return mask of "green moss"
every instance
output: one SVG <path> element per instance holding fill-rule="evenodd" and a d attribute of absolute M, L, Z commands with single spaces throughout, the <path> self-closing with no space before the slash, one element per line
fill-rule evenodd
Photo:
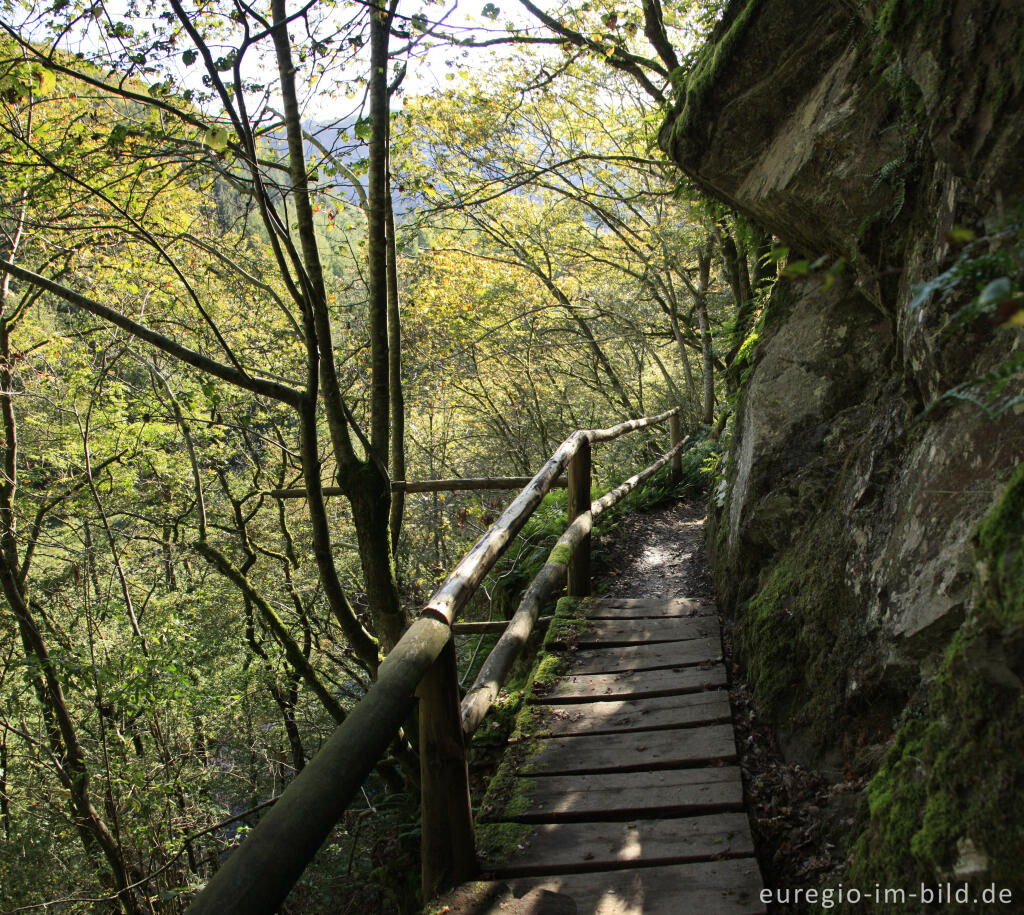
<path fill-rule="evenodd" d="M 1020 548 L 1024 541 L 1024 464 L 1013 475 L 1000 502 L 981 524 L 974 535 L 978 559 L 982 566 L 982 587 L 986 597 L 986 602 L 996 621 L 1003 625 L 1019 625 L 1024 623 L 1024 551 Z"/>
<path fill-rule="evenodd" d="M 557 602 L 554 619 L 547 633 L 537 663 L 528 679 L 516 714 L 515 729 L 508 740 L 508 748 L 497 770 L 489 783 L 478 813 L 477 847 L 481 854 L 491 862 L 506 860 L 520 853 L 531 828 L 517 820 L 529 809 L 529 796 L 536 780 L 519 776 L 526 762 L 541 749 L 541 742 L 533 738 L 547 734 L 540 707 L 530 703 L 564 675 L 569 662 L 556 651 L 559 645 L 589 623 L 583 614 L 587 604 L 585 599 L 564 597 Z"/>
<path fill-rule="evenodd" d="M 517 716 L 522 706 L 524 697 L 522 689 L 505 689 L 488 711 L 485 721 L 486 726 L 478 727 L 472 737 L 470 747 L 477 759 L 482 753 L 492 757 L 494 748 L 503 748 L 509 736 L 515 729 Z"/>
<path fill-rule="evenodd" d="M 487 862 L 503 862 L 513 858 L 525 850 L 526 841 L 533 828 L 528 824 L 516 822 L 495 822 L 482 824 L 475 833 L 478 854 Z"/>
<path fill-rule="evenodd" d="M 567 663 L 565 659 L 555 654 L 546 654 L 540 658 L 525 691 L 525 698 L 528 702 L 537 696 L 543 696 L 557 680 L 564 675 L 567 668 Z"/>
<path fill-rule="evenodd" d="M 936 36 L 953 13 L 953 5 L 941 0 L 887 0 L 880 7 L 874 18 L 872 29 L 881 40 L 880 47 L 891 50 L 894 45 L 903 43 L 917 32 L 928 38 Z"/>
<path fill-rule="evenodd" d="M 561 617 L 568 617 L 577 616 L 581 603 L 581 599 L 577 597 L 563 596 L 556 602 L 555 615 Z"/>
<path fill-rule="evenodd" d="M 569 546 L 563 544 L 554 546 L 548 557 L 547 562 L 551 563 L 555 563 L 567 566 L 572 558 L 572 551 Z"/>
<path fill-rule="evenodd" d="M 506 860 L 521 852 L 524 840 L 530 831 L 530 826 L 517 821 L 529 808 L 529 795 L 535 784 L 535 779 L 519 777 L 518 773 L 529 759 L 540 750 L 540 742 L 529 739 L 537 734 L 538 713 L 536 707 L 524 706 L 518 713 L 515 730 L 509 739 L 508 749 L 499 767 L 490 781 L 477 813 L 476 841 L 478 852 L 490 862 Z"/>
<path fill-rule="evenodd" d="M 549 628 L 545 642 L 545 647 L 550 649 L 561 646 L 571 645 L 579 635 L 588 630 L 592 625 L 589 620 L 573 618 L 563 619 L 555 617 Z"/>
<path fill-rule="evenodd" d="M 527 732 L 518 729 L 500 766 L 491 779 L 481 802 L 477 819 L 480 824 L 511 821 L 525 813 L 529 805 L 527 794 L 536 782 L 532 779 L 518 777 L 517 773 L 526 762 L 540 750 L 539 743 L 522 739 Z"/>
<path fill-rule="evenodd" d="M 560 675 L 564 667 L 557 653 L 591 625 L 580 610 L 583 605 L 581 598 L 563 597 L 556 604 L 554 616 L 545 636 L 542 648 L 542 657 L 533 676 L 533 683 L 537 686 L 545 686 Z"/>
<path fill-rule="evenodd" d="M 1024 630 L 1020 609 L 1021 564 L 1024 559 L 1024 503 L 1024 471 L 1016 471 L 999 502 L 982 523 L 975 534 L 976 562 L 975 600 L 969 616 L 949 644 L 921 716 L 903 724 L 894 746 L 868 788 L 868 816 L 854 847 L 847 883 L 894 885 L 966 879 L 956 871 L 963 847 L 972 847 L 987 859 L 987 870 L 974 878 L 982 887 L 994 883 L 1011 891 L 1015 899 L 1024 898 L 1024 693 L 1021 677 L 1024 672 Z M 983 912 L 987 907 L 974 904 L 947 906 L 949 912 Z"/>
<path fill-rule="evenodd" d="M 711 90 L 725 66 L 733 58 L 736 45 L 750 23 L 759 5 L 761 0 L 745 0 L 741 6 L 734 3 L 708 42 L 701 48 L 691 69 L 679 86 L 679 100 L 677 104 L 673 132 L 676 139 L 680 140 L 688 135 L 699 121 L 707 119 L 708 112 L 704 110 Z M 738 10 L 731 15 L 733 9 Z"/>
<path fill-rule="evenodd" d="M 812 750 L 821 750 L 834 743 L 848 706 L 847 687 L 851 675 L 859 678 L 861 694 L 880 702 L 880 696 L 871 694 L 876 679 L 871 668 L 871 647 L 859 626 L 853 598 L 845 584 L 845 532 L 831 528 L 825 514 L 812 529 L 794 543 L 763 576 L 759 586 L 736 622 L 737 645 L 748 669 L 748 677 L 762 713 L 775 722 L 800 732 Z"/>

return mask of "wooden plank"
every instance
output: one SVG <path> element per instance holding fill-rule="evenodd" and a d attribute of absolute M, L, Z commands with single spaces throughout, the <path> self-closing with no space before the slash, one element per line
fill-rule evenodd
<path fill-rule="evenodd" d="M 760 899 L 762 883 L 757 862 L 752 857 L 727 860 L 557 876 L 511 878 L 501 881 L 482 881 L 461 887 L 442 901 L 452 915 L 541 915 L 679 915 L 684 912 L 712 915 L 762 915 L 766 910 Z"/>
<path fill-rule="evenodd" d="M 730 707 L 727 693 L 723 689 L 707 692 L 632 700 L 599 701 L 566 705 L 539 705 L 530 731 L 554 736 L 565 736 L 584 733 L 604 733 L 677 728 L 726 721 L 730 719 Z"/>
<path fill-rule="evenodd" d="M 618 772 L 537 777 L 523 782 L 521 790 L 525 806 L 513 819 L 524 822 L 546 822 L 662 816 L 686 816 L 707 812 L 741 809 L 743 804 L 742 785 L 739 768 L 734 766 L 669 769 L 624 773 Z M 483 810 L 480 819 L 485 822 L 491 811 Z"/>
<path fill-rule="evenodd" d="M 618 645 L 649 644 L 657 642 L 682 641 L 720 636 L 717 618 L 668 618 L 661 619 L 603 620 L 588 621 L 586 628 L 571 637 L 573 645 L 581 649 L 592 647 L 613 647 Z"/>
<path fill-rule="evenodd" d="M 630 618 L 715 616 L 718 612 L 713 601 L 699 598 L 598 598 L 580 607 L 584 616 L 595 619 L 602 618 L 624 619 Z"/>
<path fill-rule="evenodd" d="M 629 671 L 618 673 L 567 676 L 553 685 L 543 694 L 535 697 L 535 703 L 547 705 L 553 704 L 650 698 L 703 692 L 726 685 L 725 669 L 721 662 L 707 668 L 696 666 L 664 669 L 651 671 Z"/>
<path fill-rule="evenodd" d="M 539 875 L 621 868 L 642 862 L 648 865 L 749 856 L 754 852 L 747 815 L 743 813 L 724 813 L 684 819 L 640 820 L 633 822 L 580 822 L 538 825 L 522 842 L 522 851 L 500 860 L 483 859 L 482 869 L 501 877 L 529 874 Z"/>
<path fill-rule="evenodd" d="M 732 725 L 712 725 L 681 731 L 660 731 L 532 739 L 532 752 L 519 769 L 523 774 L 615 771 L 624 771 L 681 766 L 693 766 L 717 760 L 733 760 L 736 754 Z"/>
<path fill-rule="evenodd" d="M 567 653 L 570 673 L 574 675 L 677 668 L 721 660 L 721 642 L 717 637 L 690 640 L 683 642 L 659 643 L 635 646 L 622 646 L 610 648 L 593 648 Z"/>

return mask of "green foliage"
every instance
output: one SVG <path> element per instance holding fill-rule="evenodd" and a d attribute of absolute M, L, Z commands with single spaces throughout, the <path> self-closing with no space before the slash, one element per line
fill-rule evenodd
<path fill-rule="evenodd" d="M 988 371 L 950 388 L 928 406 L 928 411 L 959 401 L 970 402 L 992 420 L 1024 403 L 1024 396 L 1015 383 L 1024 373 L 1024 223 L 1024 207 L 1019 206 L 1009 211 L 1003 224 L 985 236 L 977 237 L 967 230 L 959 229 L 951 241 L 966 241 L 952 266 L 932 279 L 917 286 L 909 305 L 911 312 L 930 302 L 932 307 L 939 307 L 954 299 L 969 296 L 968 301 L 950 314 L 939 338 L 945 346 L 958 346 L 965 336 L 993 326 L 1001 333 L 1013 336 L 1010 353 Z"/>
<path fill-rule="evenodd" d="M 0 628 L 5 713 L 21 730 L 5 732 L 3 837 L 0 841 L 0 908 L 44 907 L 54 898 L 69 912 L 87 912 L 111 890 L 110 862 L 81 839 L 60 752 L 38 752 L 53 728 L 39 678 L 51 674 L 61 688 L 97 815 L 116 828 L 118 853 L 159 911 L 179 912 L 221 859 L 260 819 L 251 809 L 281 792 L 334 727 L 326 706 L 349 709 L 371 680 L 326 597 L 307 503 L 272 499 L 268 490 L 302 484 L 302 425 L 293 409 L 176 358 L 182 347 L 260 379 L 303 387 L 307 381 L 303 293 L 313 286 L 294 266 L 319 249 L 334 358 L 353 424 L 366 427 L 372 362 L 365 274 L 367 221 L 357 192 L 348 200 L 339 179 L 358 184 L 369 163 L 307 150 L 313 244 L 298 242 L 294 189 L 281 190 L 288 161 L 275 113 L 253 113 L 259 179 L 247 170 L 235 122 L 210 103 L 213 75 L 204 88 L 180 88 L 157 60 L 201 67 L 203 57 L 166 18 L 145 29 L 91 15 L 64 23 L 73 29 L 109 27 L 94 47 L 97 64 L 66 59 L 86 80 L 23 60 L 35 49 L 3 43 L 0 221 L 22 228 L 17 263 L 70 285 L 71 298 L 38 294 L 18 280 L 0 295 L 5 400 L 13 405 L 16 436 L 5 426 L 0 449 L 18 469 L 5 522 L 25 562 L 28 592 L 50 650 L 50 664 L 24 647 L 24 630 L 9 613 Z M 442 187 L 467 198 L 491 184 L 498 165 L 516 180 L 540 147 L 593 164 L 492 202 L 468 232 L 463 213 L 399 227 L 398 264 L 405 336 L 402 367 L 407 399 L 408 478 L 526 472 L 535 468 L 569 429 L 601 425 L 675 403 L 688 352 L 670 337 L 655 270 L 684 270 L 703 229 L 689 215 L 689 201 L 670 203 L 661 192 L 670 179 L 648 153 L 656 122 L 585 68 L 572 73 L 572 89 L 521 94 L 516 85 L 423 104 L 427 128 L 467 157 L 442 155 L 426 169 L 394 119 L 395 164 L 416 192 L 440 199 Z M 415 906 L 418 832 L 415 798 L 372 777 L 287 904 L 309 914 L 349 907 L 391 912 Z M 411 496 L 398 556 L 412 608 L 499 512 L 504 496 Z M 548 496 L 489 583 L 497 606 L 509 610 L 564 528 L 565 493 Z M 331 499 L 326 514 L 334 572 L 365 621 L 379 603 L 363 578 L 352 503 Z M 596 533 L 607 543 L 624 514 L 702 487 L 713 446 L 701 443 L 685 455 L 682 484 L 660 476 L 602 518 Z M 526 690 L 541 689 L 558 670 L 550 660 L 499 704 L 474 743 L 501 745 Z M 166 335 L 173 346 L 155 349 L 68 303 L 81 293 Z M 621 478 L 654 448 L 639 435 L 606 449 L 607 479 Z M 340 473 L 330 457 L 333 429 L 319 403 L 310 447 L 329 486 Z M 311 36 L 297 52 L 296 75 L 326 85 L 326 47 Z M 495 637 L 460 642 L 460 673 L 471 678 Z M 207 562 L 209 547 L 223 554 L 258 600 Z M 56 29 L 80 7 L 59 3 L 40 11 Z M 217 30 L 217 4 L 196 11 L 196 28 Z M 213 73 L 228 73 L 237 54 L 224 46 L 214 56 Z M 259 223 L 254 193 L 268 187 L 267 226 Z M 373 122 L 360 116 L 347 132 L 365 141 Z M 599 215 L 589 205 L 607 191 L 612 200 Z M 363 45 L 356 32 L 336 42 L 348 50 Z M 572 196 L 581 173 L 591 197 Z M 575 299 L 558 300 L 562 277 Z M 725 308 L 713 295 L 713 323 Z M 605 138 L 596 150 L 579 138 Z M 465 162 L 488 163 L 481 176 Z"/>

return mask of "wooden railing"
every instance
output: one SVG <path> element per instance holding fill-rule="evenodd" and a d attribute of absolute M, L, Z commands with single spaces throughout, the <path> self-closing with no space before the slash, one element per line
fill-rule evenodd
<path fill-rule="evenodd" d="M 189 915 L 270 915 L 277 910 L 419 701 L 419 743 L 422 809 L 422 877 L 425 900 L 445 888 L 475 876 L 476 861 L 464 739 L 477 729 L 526 643 L 546 599 L 566 582 L 569 595 L 582 596 L 590 592 L 590 533 L 595 518 L 671 461 L 678 477 L 682 446 L 678 407 L 655 416 L 627 421 L 606 429 L 577 431 L 570 435 L 451 572 L 377 670 L 377 680 L 192 903 Z M 529 588 L 465 698 L 460 701 L 453 633 L 457 618 L 485 576 L 566 469 L 568 481 L 568 526 Z M 591 502 L 591 446 L 669 420 L 672 446 L 659 460 L 595 502 Z M 283 498 L 302 496 L 303 490 L 279 490 L 274 494 Z M 482 485 L 501 481 L 473 481 L 473 488 L 499 488 Z M 456 481 L 437 481 L 454 490 Z M 408 492 L 423 484 L 405 484 Z"/>

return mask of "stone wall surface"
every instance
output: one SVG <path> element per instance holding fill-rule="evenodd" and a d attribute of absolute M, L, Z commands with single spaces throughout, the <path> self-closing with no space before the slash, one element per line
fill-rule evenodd
<path fill-rule="evenodd" d="M 955 226 L 991 233 L 1024 194 L 1024 11 L 1018 0 L 748 0 L 732 4 L 660 133 L 661 146 L 698 185 L 757 221 L 795 251 L 810 258 L 847 259 L 844 272 L 777 284 L 768 302 L 751 370 L 738 396 L 731 443 L 709 517 L 710 547 L 721 598 L 736 620 L 737 641 L 757 697 L 796 755 L 874 775 L 853 845 L 852 874 L 864 879 L 1000 878 L 1024 897 L 1024 657 L 1022 520 L 1014 514 L 1024 483 L 1014 472 L 1024 454 L 1024 417 L 1019 407 L 991 420 L 974 404 L 927 409 L 940 394 L 1000 363 L 1022 343 L 1023 331 L 976 322 L 948 335 L 949 316 L 977 291 L 920 297 L 918 285 L 948 270 L 959 252 Z M 961 774 L 972 769 L 990 781 L 984 790 Z"/>

